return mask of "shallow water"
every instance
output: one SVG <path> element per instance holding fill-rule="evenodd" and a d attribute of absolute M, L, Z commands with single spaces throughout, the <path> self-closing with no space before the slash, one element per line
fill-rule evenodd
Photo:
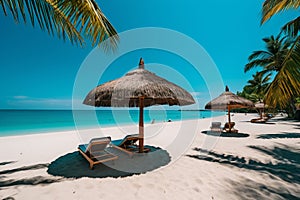
<path fill-rule="evenodd" d="M 91 128 L 99 126 L 106 127 L 117 125 L 136 125 L 138 122 L 139 110 L 135 109 L 128 109 L 126 110 L 78 110 L 74 111 L 70 110 L 0 110 L 0 136 L 18 135 L 48 132 Z M 214 112 L 202 110 L 203 111 L 191 111 L 169 110 L 144 110 L 144 123 L 162 122 L 170 120 L 175 121 L 191 119 L 197 119 L 223 115 L 225 112 Z"/>

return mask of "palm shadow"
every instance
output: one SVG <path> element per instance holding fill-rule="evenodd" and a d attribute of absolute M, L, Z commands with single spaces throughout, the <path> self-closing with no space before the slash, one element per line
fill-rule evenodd
<path fill-rule="evenodd" d="M 257 136 L 256 138 L 259 139 L 271 139 L 286 138 L 300 138 L 300 133 L 291 133 L 283 132 L 285 133 L 271 134 L 262 134 Z"/>
<path fill-rule="evenodd" d="M 11 164 L 17 162 L 15 161 L 8 161 L 6 162 L 2 162 L 1 161 L 0 166 Z"/>
<path fill-rule="evenodd" d="M 268 125 L 274 125 L 277 123 L 273 122 L 266 122 L 262 123 L 256 122 L 251 122 L 249 123 L 255 124 Z"/>
<path fill-rule="evenodd" d="M 245 133 L 234 133 L 222 132 L 206 131 L 202 131 L 201 133 L 212 136 L 221 137 L 235 137 L 240 138 L 245 137 L 249 137 L 249 134 Z"/>
<path fill-rule="evenodd" d="M 295 129 L 300 129 L 300 124 L 298 123 L 294 123 L 296 124 L 290 124 L 293 125 Z"/>
<path fill-rule="evenodd" d="M 0 176 L 1 174 L 0 181 L 0 188 L 2 187 L 6 187 L 24 185 L 34 185 L 45 184 L 49 184 L 61 181 L 61 179 L 45 177 L 43 176 L 36 176 L 28 178 L 14 179 L 12 179 L 8 178 L 9 175 L 20 172 L 35 170 L 43 169 L 48 167 L 48 164 L 37 164 L 35 165 L 25 166 L 17 168 L 6 170 L 0 171 Z M 6 164 L 10 164 L 15 162 L 6 162 Z"/>
<path fill-rule="evenodd" d="M 266 199 L 266 197 L 270 197 L 267 199 L 276 199 L 280 200 L 284 199 L 293 200 L 299 200 L 299 196 L 296 194 L 292 194 L 289 192 L 285 190 L 279 189 L 275 187 L 270 185 L 266 185 L 248 178 L 243 178 L 238 181 L 228 180 L 228 181 L 232 188 L 231 190 L 235 195 L 240 197 L 240 199 Z"/>
<path fill-rule="evenodd" d="M 267 121 L 262 123 L 256 122 L 252 122 L 249 120 L 246 121 L 246 120 L 242 121 L 239 122 L 245 122 L 253 124 L 257 124 L 268 125 L 273 125 L 277 123 L 271 121 Z"/>
<path fill-rule="evenodd" d="M 7 170 L 0 171 L 0 175 L 5 175 L 14 173 L 23 171 L 32 170 L 40 169 L 48 167 L 48 164 L 37 164 L 35 165 L 25 166 L 18 168 L 11 169 Z"/>
<path fill-rule="evenodd" d="M 196 151 L 200 153 L 197 155 L 186 155 L 189 157 L 197 159 L 206 161 L 219 163 L 223 165 L 226 165 L 244 169 L 257 171 L 268 174 L 275 179 L 279 179 L 287 183 L 300 184 L 300 173 L 296 173 L 300 171 L 300 156 L 299 149 L 294 148 L 284 145 L 283 145 L 270 148 L 262 146 L 249 146 L 249 147 L 274 158 L 277 161 L 274 163 L 270 162 L 268 163 L 264 163 L 260 161 L 252 159 L 247 159 L 243 157 L 240 157 L 233 155 L 220 154 L 216 152 L 211 151 L 207 151 L 200 148 L 194 148 L 195 152 Z M 248 196 L 254 197 L 257 195 L 255 190 L 248 191 L 250 186 L 254 188 L 259 186 L 259 190 L 266 193 L 270 192 L 274 193 L 281 198 L 296 199 L 297 195 L 293 195 L 293 191 L 283 191 L 279 188 L 272 188 L 267 185 L 255 183 L 255 182 L 248 186 L 244 184 L 240 184 L 240 181 L 234 185 L 239 188 L 232 189 L 239 191 L 246 191 Z M 242 194 L 239 192 L 239 196 Z M 255 199 L 259 199 L 259 195 L 258 197 Z"/>
<path fill-rule="evenodd" d="M 93 170 L 89 169 L 89 164 L 78 151 L 72 152 L 60 157 L 51 163 L 48 167 L 47 172 L 52 175 L 57 176 L 61 176 L 65 178 L 80 178 L 85 177 L 96 178 L 100 178 L 113 177 L 111 178 L 125 177 L 145 173 L 161 167 L 167 165 L 171 160 L 170 156 L 167 151 L 163 150 L 163 149 L 151 146 L 145 146 L 151 149 L 151 151 L 147 153 L 141 154 L 136 154 L 132 157 L 125 153 L 121 151 L 114 148 L 110 148 L 109 151 L 119 156 L 117 160 L 106 162 L 101 164 L 95 165 Z"/>

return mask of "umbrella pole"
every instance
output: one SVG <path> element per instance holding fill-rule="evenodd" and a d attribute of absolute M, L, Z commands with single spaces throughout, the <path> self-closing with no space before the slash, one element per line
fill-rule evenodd
<path fill-rule="evenodd" d="M 139 151 L 140 153 L 144 152 L 144 121 L 143 117 L 144 113 L 144 97 L 139 97 Z"/>
<path fill-rule="evenodd" d="M 231 132 L 231 122 L 230 111 L 230 107 L 228 104 L 228 121 L 229 125 L 228 123 L 229 127 L 229 132 Z"/>
<path fill-rule="evenodd" d="M 260 119 L 264 118 L 263 117 L 263 111 L 264 110 L 260 109 Z"/>

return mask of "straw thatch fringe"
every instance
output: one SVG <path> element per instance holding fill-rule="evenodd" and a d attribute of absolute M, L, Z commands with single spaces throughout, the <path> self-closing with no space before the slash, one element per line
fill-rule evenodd
<path fill-rule="evenodd" d="M 147 70 L 143 69 L 137 69 L 128 73 L 123 77 L 106 83 L 101 85 L 89 92 L 83 103 L 89 105 L 93 106 L 116 107 L 139 107 L 139 97 L 144 96 L 144 106 L 159 105 L 167 104 L 170 105 L 187 105 L 195 103 L 193 97 L 186 91 L 180 87 L 162 78 Z"/>
<path fill-rule="evenodd" d="M 215 110 L 222 109 L 227 109 L 228 106 L 230 106 L 230 108 L 237 108 L 250 107 L 254 107 L 254 106 L 253 102 L 242 97 L 236 95 L 229 91 L 225 91 L 219 96 L 211 101 L 205 105 L 205 109 L 210 109 Z"/>

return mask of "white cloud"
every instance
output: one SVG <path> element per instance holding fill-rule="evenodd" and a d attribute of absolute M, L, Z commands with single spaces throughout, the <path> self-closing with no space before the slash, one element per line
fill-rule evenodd
<path fill-rule="evenodd" d="M 73 99 L 64 99 L 44 98 L 34 98 L 26 96 L 14 96 L 6 101 L 6 106 L 4 105 L 5 108 L 14 109 L 72 109 L 72 104 L 75 109 L 89 109 L 82 105 L 82 100 L 77 99 L 71 100 Z"/>
<path fill-rule="evenodd" d="M 27 99 L 29 97 L 25 96 L 13 96 L 14 99 Z"/>

